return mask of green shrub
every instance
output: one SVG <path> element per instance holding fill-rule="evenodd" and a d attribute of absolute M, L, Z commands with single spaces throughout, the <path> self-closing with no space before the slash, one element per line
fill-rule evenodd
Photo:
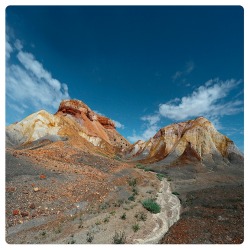
<path fill-rule="evenodd" d="M 109 222 L 110 216 L 108 216 L 104 218 L 103 222 L 105 223 Z"/>
<path fill-rule="evenodd" d="M 132 227 L 133 231 L 136 232 L 137 232 L 140 228 L 139 224 L 134 224 Z"/>
<path fill-rule="evenodd" d="M 135 218 L 139 221 L 146 221 L 147 217 L 147 216 L 148 215 L 143 212 L 137 212 L 139 213 L 135 214 Z"/>
<path fill-rule="evenodd" d="M 173 192 L 172 193 L 172 194 L 178 196 L 176 195 L 181 195 L 177 192 L 175 191 Z"/>
<path fill-rule="evenodd" d="M 130 195 L 132 196 L 128 197 L 128 200 L 133 201 L 135 201 L 135 199 L 134 195 Z"/>
<path fill-rule="evenodd" d="M 123 221 L 124 220 L 126 219 L 126 213 L 122 213 L 124 214 L 120 217 Z"/>
<path fill-rule="evenodd" d="M 113 237 L 113 243 L 116 244 L 125 244 L 126 242 L 126 238 L 125 233 L 124 231 L 119 233 L 115 232 L 115 235 Z"/>
<path fill-rule="evenodd" d="M 136 178 L 129 178 L 128 180 L 129 186 L 135 187 L 137 183 L 137 182 Z"/>
<path fill-rule="evenodd" d="M 156 175 L 159 180 L 162 181 L 163 179 L 164 177 L 165 179 L 165 175 L 163 174 L 157 173 Z"/>
<path fill-rule="evenodd" d="M 142 200 L 142 204 L 144 208 L 145 208 L 152 213 L 154 213 L 155 214 L 160 212 L 161 210 L 161 208 L 159 204 L 157 203 L 152 199 L 147 199 L 143 201 Z"/>
<path fill-rule="evenodd" d="M 135 188 L 133 188 L 132 191 L 134 196 L 137 195 L 138 195 L 138 190 Z"/>
<path fill-rule="evenodd" d="M 138 163 L 137 165 L 136 163 L 136 168 L 140 169 L 144 169 L 146 167 L 140 163 Z"/>
<path fill-rule="evenodd" d="M 93 241 L 94 237 L 94 235 L 90 232 L 88 232 L 87 235 L 87 240 L 86 238 L 87 242 L 91 243 Z"/>

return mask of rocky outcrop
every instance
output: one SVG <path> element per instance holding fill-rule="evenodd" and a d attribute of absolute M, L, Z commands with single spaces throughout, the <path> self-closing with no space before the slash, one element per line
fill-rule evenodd
<path fill-rule="evenodd" d="M 130 147 L 126 153 L 127 158 L 133 158 L 145 163 L 151 163 L 156 162 L 160 164 L 168 164 L 173 163 L 178 160 L 186 161 L 186 160 L 190 159 L 202 162 L 216 162 L 221 161 L 226 162 L 231 161 L 237 157 L 243 160 L 243 157 L 241 153 L 230 139 L 217 131 L 210 121 L 203 117 L 198 117 L 196 119 L 170 125 L 163 128 L 158 131 L 153 138 L 146 142 L 139 141 Z"/>
<path fill-rule="evenodd" d="M 46 139 L 53 141 L 60 140 L 66 138 L 73 141 L 73 137 L 77 142 L 77 138 L 82 138 L 96 147 L 109 150 L 114 152 L 121 151 L 130 146 L 129 142 L 115 130 L 115 124 L 111 119 L 97 114 L 81 101 L 77 100 L 65 100 L 61 102 L 57 112 L 53 115 L 43 110 L 29 116 L 20 122 L 11 125 L 6 128 L 6 146 L 19 146 L 39 140 Z"/>
<path fill-rule="evenodd" d="M 106 117 L 98 115 L 97 118 L 97 119 L 104 128 L 109 129 L 115 129 L 115 125 L 113 121 Z"/>

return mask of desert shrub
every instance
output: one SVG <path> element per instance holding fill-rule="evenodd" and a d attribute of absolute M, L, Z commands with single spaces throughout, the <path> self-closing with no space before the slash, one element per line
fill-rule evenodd
<path fill-rule="evenodd" d="M 153 200 L 154 199 L 145 199 L 147 200 L 143 200 L 142 203 L 143 207 L 145 208 L 152 213 L 154 213 L 155 214 L 160 212 L 161 210 L 161 209 L 160 205 Z"/>
<path fill-rule="evenodd" d="M 111 215 L 115 215 L 116 212 L 115 211 L 111 211 L 110 213 Z"/>
<path fill-rule="evenodd" d="M 146 221 L 147 217 L 147 216 L 148 215 L 143 212 L 139 212 L 135 214 L 135 218 L 139 221 Z"/>
<path fill-rule="evenodd" d="M 129 178 L 128 181 L 129 186 L 135 187 L 137 184 L 137 179 L 135 178 Z"/>
<path fill-rule="evenodd" d="M 121 217 L 119 217 L 123 220 L 127 219 L 126 218 L 126 213 L 123 213 Z"/>
<path fill-rule="evenodd" d="M 138 195 L 138 190 L 135 188 L 133 188 L 132 191 L 134 196 L 137 195 Z"/>
<path fill-rule="evenodd" d="M 181 194 L 177 193 L 179 192 L 174 191 L 174 192 L 171 193 L 175 195 L 176 195 L 176 196 Z"/>
<path fill-rule="evenodd" d="M 162 181 L 163 179 L 164 177 L 165 179 L 165 175 L 163 174 L 157 173 L 156 175 L 159 180 Z"/>
<path fill-rule="evenodd" d="M 87 242 L 91 243 L 93 241 L 94 237 L 94 235 L 90 232 L 87 233 L 87 239 L 86 237 Z"/>
<path fill-rule="evenodd" d="M 139 163 L 137 165 L 136 163 L 136 168 L 140 169 L 144 169 L 145 167 L 145 166 Z"/>
<path fill-rule="evenodd" d="M 136 232 L 137 232 L 140 228 L 139 224 L 134 224 L 132 227 L 133 231 Z"/>
<path fill-rule="evenodd" d="M 126 238 L 125 233 L 124 231 L 119 233 L 115 232 L 115 235 L 113 237 L 113 243 L 116 244 L 125 244 L 126 242 Z"/>
<path fill-rule="evenodd" d="M 102 210 L 106 209 L 110 207 L 109 203 L 105 202 L 98 207 Z"/>
<path fill-rule="evenodd" d="M 104 218 L 103 222 L 105 223 L 109 222 L 110 216 L 108 216 Z"/>
<path fill-rule="evenodd" d="M 129 197 L 128 196 L 128 200 L 132 201 L 136 201 L 135 200 L 134 194 L 132 195 Z"/>

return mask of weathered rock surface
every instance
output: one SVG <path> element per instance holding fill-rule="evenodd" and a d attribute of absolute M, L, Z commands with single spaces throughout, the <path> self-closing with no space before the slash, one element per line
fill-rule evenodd
<path fill-rule="evenodd" d="M 23 120 L 17 123 L 11 125 L 6 128 L 6 143 L 7 147 L 26 146 L 30 144 L 34 145 L 34 142 L 40 142 L 40 144 L 46 140 L 52 142 L 63 140 L 69 140 L 73 142 L 81 142 L 86 144 L 90 143 L 96 147 L 113 152 L 122 151 L 131 144 L 115 130 L 115 124 L 111 119 L 97 114 L 81 101 L 77 100 L 65 100 L 61 102 L 58 110 L 55 115 L 53 115 L 43 110 L 35 113 L 27 117 Z"/>
<path fill-rule="evenodd" d="M 158 131 L 155 136 L 146 142 L 138 141 L 134 145 L 130 146 L 126 153 L 127 158 L 132 158 L 145 163 L 152 163 L 157 162 L 157 164 L 169 164 L 180 160 L 184 162 L 189 160 L 192 161 L 199 161 L 208 164 L 212 162 L 221 162 L 226 164 L 235 161 L 243 161 L 243 157 L 241 153 L 234 144 L 232 140 L 218 132 L 210 121 L 203 117 L 198 117 L 196 119 L 170 125 L 163 128 Z"/>

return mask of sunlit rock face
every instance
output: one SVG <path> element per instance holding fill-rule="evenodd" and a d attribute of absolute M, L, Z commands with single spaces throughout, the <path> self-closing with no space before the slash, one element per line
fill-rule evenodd
<path fill-rule="evenodd" d="M 235 145 L 232 140 L 218 132 L 210 121 L 203 117 L 198 117 L 198 118 L 184 122 L 176 123 L 165 127 L 159 130 L 155 135 L 155 136 L 146 142 L 139 141 L 129 147 L 126 153 L 126 158 L 133 158 L 141 161 L 145 163 L 151 163 L 155 162 L 169 164 L 174 162 L 179 159 L 190 159 L 194 157 L 197 161 L 203 162 L 210 161 L 231 161 L 236 156 L 243 159 L 242 155 Z"/>
<path fill-rule="evenodd" d="M 53 140 L 51 141 L 59 140 L 66 138 L 70 140 L 77 140 L 77 138 L 82 138 L 96 147 L 107 148 L 112 151 L 122 151 L 130 145 L 130 143 L 116 131 L 114 122 L 108 118 L 97 114 L 81 101 L 77 100 L 65 100 L 60 103 L 58 110 L 54 115 L 42 110 L 31 115 L 19 122 L 8 126 L 6 129 L 6 146 L 16 146 L 30 143 L 37 140 L 46 139 Z"/>

